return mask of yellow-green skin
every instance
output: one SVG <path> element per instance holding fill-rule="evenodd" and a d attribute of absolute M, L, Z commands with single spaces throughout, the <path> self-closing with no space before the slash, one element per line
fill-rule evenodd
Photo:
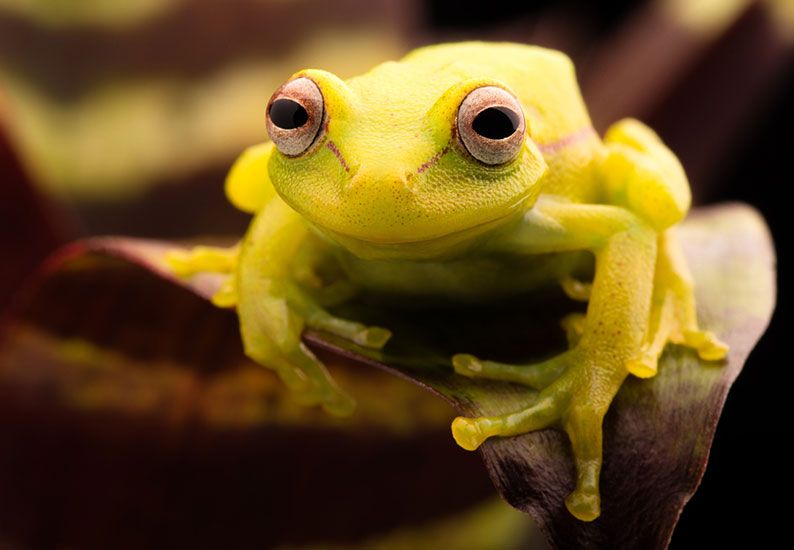
<path fill-rule="evenodd" d="M 306 404 L 322 404 L 331 414 L 350 415 L 354 402 L 336 386 L 321 363 L 299 340 L 304 327 L 327 331 L 368 347 L 383 347 L 391 332 L 334 317 L 322 306 L 344 300 L 357 291 L 473 303 L 527 292 L 549 281 L 559 281 L 571 298 L 590 301 L 585 315 L 566 318 L 570 350 L 539 365 L 506 365 L 461 354 L 450 360 L 460 375 L 514 381 L 540 390 L 532 407 L 502 416 L 455 419 L 451 429 L 459 445 L 472 451 L 491 436 L 511 436 L 555 425 L 570 435 L 577 471 L 577 486 L 565 501 L 571 513 L 583 520 L 594 520 L 600 512 L 598 480 L 602 459 L 602 419 L 627 374 L 648 378 L 656 373 L 657 359 L 668 340 L 692 347 L 706 360 L 722 359 L 728 349 L 713 335 L 698 328 L 691 280 L 671 228 L 687 214 L 691 193 L 680 163 L 651 130 L 636 120 L 624 120 L 611 127 L 602 141 L 593 129 L 569 59 L 558 51 L 516 44 L 472 42 L 425 47 L 345 82 L 319 69 L 296 72 L 317 83 L 325 103 L 325 131 L 305 154 L 288 158 L 268 142 L 245 151 L 227 179 L 227 195 L 237 207 L 256 215 L 241 245 L 229 250 L 204 248 L 170 258 L 175 270 L 186 276 L 203 271 L 219 271 L 230 275 L 214 301 L 220 306 L 237 307 L 246 354 L 275 370 Z M 515 159 L 497 167 L 474 160 L 455 136 L 456 116 L 463 97 L 482 85 L 499 86 L 513 93 L 522 105 L 526 122 L 525 142 Z M 570 276 L 584 252 L 596 256 L 593 284 L 578 282 Z"/>

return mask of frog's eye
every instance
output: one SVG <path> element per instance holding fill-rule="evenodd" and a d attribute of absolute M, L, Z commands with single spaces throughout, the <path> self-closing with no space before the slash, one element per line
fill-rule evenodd
<path fill-rule="evenodd" d="M 297 156 L 305 152 L 317 139 L 322 123 L 324 112 L 323 96 L 319 88 L 310 78 L 301 77 L 290 81 L 277 90 L 271 98 L 267 108 L 267 128 L 270 138 L 281 153 L 288 156 Z"/>
<path fill-rule="evenodd" d="M 517 99 L 504 89 L 494 86 L 484 86 L 471 91 L 463 100 L 459 108 L 456 123 L 458 136 L 465 149 L 476 159 L 486 164 L 493 165 L 503 164 L 515 158 L 524 142 L 525 122 L 522 108 Z"/>

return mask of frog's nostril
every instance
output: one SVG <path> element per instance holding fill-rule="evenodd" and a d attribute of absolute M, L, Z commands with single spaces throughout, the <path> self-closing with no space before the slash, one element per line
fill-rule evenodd
<path fill-rule="evenodd" d="M 391 187 L 396 190 L 408 190 L 412 192 L 414 191 L 413 186 L 413 179 L 410 174 L 403 174 L 401 175 L 395 175 L 390 178 Z"/>

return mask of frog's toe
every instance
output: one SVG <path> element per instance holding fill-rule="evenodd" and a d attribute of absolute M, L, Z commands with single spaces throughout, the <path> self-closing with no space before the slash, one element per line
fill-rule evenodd
<path fill-rule="evenodd" d="M 523 434 L 545 428 L 567 417 L 566 428 L 572 443 L 577 474 L 576 488 L 566 499 L 566 505 L 572 515 L 583 521 L 592 521 L 600 515 L 600 499 L 598 481 L 602 461 L 601 448 L 601 419 L 603 415 L 591 410 L 586 412 L 572 415 L 568 414 L 566 404 L 577 401 L 578 395 L 563 384 L 546 395 L 541 394 L 541 398 L 533 405 L 521 411 L 504 415 L 474 418 L 457 417 L 453 422 L 452 429 L 453 436 L 458 445 L 467 450 L 475 450 L 487 439 L 494 436 L 510 436 Z M 571 420 L 571 416 L 580 418 Z"/>
<path fill-rule="evenodd" d="M 582 521 L 591 521 L 597 518 L 600 512 L 599 480 L 603 457 L 602 453 L 603 437 L 602 429 L 603 419 L 611 399 L 595 404 L 592 391 L 586 385 L 572 391 L 569 410 L 565 414 L 564 427 L 570 438 L 576 469 L 576 485 L 574 490 L 566 499 L 566 506 L 573 515 Z M 620 385 L 615 385 L 608 392 L 613 397 Z"/>
<path fill-rule="evenodd" d="M 337 389 L 324 398 L 322 402 L 322 408 L 329 414 L 341 418 L 348 418 L 354 413 L 356 406 L 356 401 L 348 394 L 338 389 Z"/>
<path fill-rule="evenodd" d="M 561 428 L 569 435 L 577 474 L 575 489 L 566 500 L 570 513 L 584 521 L 593 521 L 600 513 L 599 478 L 602 461 L 602 422 L 611 401 L 620 386 L 625 375 L 621 364 L 597 372 L 603 374 L 594 378 L 592 371 L 593 359 L 579 350 L 571 350 L 541 364 L 546 368 L 561 369 L 563 364 L 567 364 L 567 368 L 560 370 L 556 379 L 539 392 L 534 403 L 522 410 L 507 414 L 474 418 L 457 417 L 452 424 L 453 437 L 460 446 L 468 450 L 474 450 L 490 437 L 519 435 L 553 426 Z M 467 368 L 469 376 L 473 371 L 476 376 L 491 375 L 493 368 L 503 380 L 507 371 L 514 377 L 516 371 L 526 367 L 507 366 L 478 360 L 472 356 L 460 355 L 454 361 L 457 372 Z"/>
<path fill-rule="evenodd" d="M 525 409 L 510 414 L 474 418 L 456 417 L 452 424 L 452 433 L 455 440 L 461 447 L 467 450 L 475 450 L 488 438 L 496 436 L 509 436 L 518 435 L 545 428 L 557 420 L 560 415 L 560 408 L 555 396 L 549 396 L 538 400 L 535 404 Z"/>
<path fill-rule="evenodd" d="M 474 378 L 480 375 L 483 370 L 482 362 L 474 356 L 469 354 L 457 354 L 452 357 L 452 361 L 453 367 L 456 373 L 470 378 Z"/>
<path fill-rule="evenodd" d="M 489 437 L 483 433 L 477 419 L 462 417 L 456 417 L 453 421 L 451 428 L 453 437 L 458 445 L 464 449 L 471 451 L 475 450 Z"/>
<path fill-rule="evenodd" d="M 572 348 L 576 346 L 580 340 L 586 325 L 586 315 L 582 313 L 570 313 L 561 319 L 560 324 L 565 332 L 567 341 L 570 348 Z"/>
<path fill-rule="evenodd" d="M 366 327 L 361 330 L 354 336 L 353 341 L 359 345 L 372 349 L 381 349 L 388 342 L 392 335 L 391 331 L 382 327 L 373 326 L 369 327 Z"/>
<path fill-rule="evenodd" d="M 189 277 L 202 272 L 230 273 L 234 270 L 237 259 L 237 247 L 223 248 L 198 246 L 188 250 L 176 249 L 166 252 L 164 259 L 166 264 L 178 277 Z"/>
<path fill-rule="evenodd" d="M 355 400 L 346 393 L 337 387 L 331 386 L 324 383 L 316 383 L 300 389 L 293 390 L 293 399 L 300 405 L 306 407 L 320 406 L 329 414 L 336 417 L 343 418 L 351 416 L 355 410 L 356 406 Z"/>
<path fill-rule="evenodd" d="M 564 278 L 559 282 L 564 293 L 571 299 L 577 301 L 585 302 L 589 301 L 592 290 L 592 283 L 582 281 L 570 276 L 564 277 Z"/>
<path fill-rule="evenodd" d="M 566 507 L 573 516 L 582 521 L 592 521 L 598 518 L 600 514 L 600 496 L 597 490 L 594 492 L 591 490 L 581 490 L 577 489 L 570 494 L 565 500 Z"/>
<path fill-rule="evenodd" d="M 191 260 L 191 254 L 187 251 L 178 249 L 167 251 L 164 257 L 164 262 L 173 273 L 180 277 L 188 277 L 194 273 L 194 271 Z"/>
<path fill-rule="evenodd" d="M 271 356 L 263 363 L 274 369 L 293 392 L 298 403 L 305 406 L 312 406 L 321 405 L 325 411 L 334 416 L 341 417 L 348 417 L 355 411 L 355 401 L 337 385 L 325 367 L 307 347 L 301 343 L 297 348 L 285 351 L 277 356 Z"/>
<path fill-rule="evenodd" d="M 700 358 L 707 361 L 718 361 L 724 359 L 727 355 L 729 349 L 728 345 L 721 341 L 713 332 L 706 330 L 685 330 L 683 336 L 683 343 L 688 346 L 696 350 Z"/>
<path fill-rule="evenodd" d="M 650 378 L 656 375 L 658 370 L 658 353 L 648 348 L 646 348 L 640 355 L 626 362 L 626 367 L 629 373 L 639 378 Z"/>
<path fill-rule="evenodd" d="M 469 378 L 481 378 L 514 382 L 537 389 L 543 389 L 557 379 L 567 366 L 567 353 L 543 362 L 525 365 L 518 365 L 482 360 L 470 354 L 457 354 L 452 357 L 452 365 L 456 373 Z"/>
<path fill-rule="evenodd" d="M 707 361 L 718 361 L 725 358 L 729 350 L 728 346 L 710 331 L 697 329 L 693 330 L 674 331 L 668 336 L 664 333 L 657 334 L 650 343 L 645 345 L 639 355 L 627 361 L 626 366 L 627 370 L 633 375 L 640 378 L 649 378 L 655 376 L 658 371 L 658 362 L 667 340 L 694 349 L 700 358 Z"/>
<path fill-rule="evenodd" d="M 319 310 L 316 314 L 306 320 L 307 325 L 312 328 L 333 334 L 350 341 L 360 346 L 372 349 L 381 349 L 388 341 L 392 335 L 391 331 L 381 327 L 373 326 L 369 326 L 353 321 L 333 316 L 323 310 Z"/>
<path fill-rule="evenodd" d="M 212 303 L 216 306 L 222 308 L 232 308 L 236 306 L 239 300 L 236 284 L 236 278 L 232 275 L 227 275 L 220 287 L 217 291 L 211 298 Z"/>
<path fill-rule="evenodd" d="M 293 392 L 294 399 L 299 405 L 307 407 L 321 406 L 329 415 L 341 418 L 348 418 L 354 413 L 356 406 L 356 401 L 346 393 L 337 387 L 319 386 Z"/>

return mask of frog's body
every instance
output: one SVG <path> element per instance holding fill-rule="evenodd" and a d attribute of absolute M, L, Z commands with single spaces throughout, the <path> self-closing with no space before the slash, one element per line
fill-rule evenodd
<path fill-rule="evenodd" d="M 382 295 L 396 305 L 405 304 L 408 297 L 413 307 L 436 303 L 452 305 L 480 304 L 525 294 L 555 285 L 567 275 L 585 270 L 589 259 L 576 253 L 547 254 L 536 256 L 510 257 L 503 254 L 490 253 L 486 250 L 479 250 L 463 258 L 440 261 L 415 261 L 363 260 L 345 252 L 338 254 L 341 266 L 354 285 L 372 295 Z"/>
<path fill-rule="evenodd" d="M 215 299 L 217 305 L 237 307 L 246 354 L 277 372 L 307 403 L 321 403 L 330 413 L 350 414 L 353 403 L 334 383 L 323 366 L 299 340 L 304 326 L 330 332 L 374 349 L 385 345 L 389 331 L 333 317 L 321 304 L 348 299 L 355 292 L 460 303 L 487 302 L 529 292 L 555 281 L 574 299 L 589 300 L 587 314 L 568 323 L 572 349 L 539 365 L 505 365 L 460 354 L 451 360 L 460 375 L 516 381 L 539 390 L 537 402 L 527 409 L 502 416 L 454 420 L 453 434 L 460 445 L 473 450 L 489 437 L 514 435 L 558 425 L 570 436 L 578 473 L 576 490 L 565 500 L 573 515 L 589 521 L 599 515 L 598 477 L 601 464 L 601 421 L 627 374 L 654 376 L 659 355 L 668 340 L 694 347 L 704 359 L 721 359 L 728 349 L 713 335 L 698 328 L 691 282 L 672 230 L 689 209 L 689 187 L 679 163 L 653 132 L 637 121 L 625 120 L 610 128 L 603 142 L 593 130 L 569 59 L 559 52 L 529 46 L 470 42 L 426 47 L 345 82 L 321 70 L 300 71 L 274 94 L 268 107 L 268 128 L 273 141 L 247 150 L 230 173 L 226 190 L 233 204 L 256 215 L 241 246 L 228 250 L 200 248 L 171 258 L 175 269 L 186 276 L 208 270 L 229 273 L 227 283 Z M 569 277 L 595 257 L 595 276 L 591 286 Z"/>

